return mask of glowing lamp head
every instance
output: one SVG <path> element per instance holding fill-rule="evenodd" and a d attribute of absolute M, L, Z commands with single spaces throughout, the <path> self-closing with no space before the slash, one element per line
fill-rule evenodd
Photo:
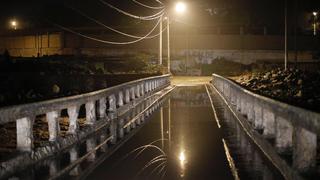
<path fill-rule="evenodd" d="M 176 12 L 180 13 L 184 13 L 185 12 L 187 7 L 185 3 L 183 2 L 177 2 L 175 8 Z"/>
<path fill-rule="evenodd" d="M 17 22 L 15 21 L 11 21 L 11 25 L 14 26 L 18 25 L 17 24 Z"/>
<path fill-rule="evenodd" d="M 318 13 L 317 12 L 313 12 L 313 15 L 316 16 L 317 16 Z"/>
<path fill-rule="evenodd" d="M 12 27 L 15 31 L 17 29 L 18 23 L 16 20 L 11 20 L 10 23 L 11 29 Z"/>
<path fill-rule="evenodd" d="M 179 155 L 179 159 L 181 163 L 183 163 L 187 160 L 186 159 L 184 151 L 181 151 Z"/>

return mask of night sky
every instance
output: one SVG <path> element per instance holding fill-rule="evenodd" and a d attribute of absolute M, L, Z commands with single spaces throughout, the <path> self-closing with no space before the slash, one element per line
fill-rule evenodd
<path fill-rule="evenodd" d="M 8 21 L 13 18 L 17 19 L 24 28 L 43 28 L 53 26 L 46 20 L 49 20 L 66 26 L 89 27 L 97 25 L 79 15 L 67 7 L 72 7 L 78 9 L 96 19 L 106 24 L 114 26 L 122 26 L 139 25 L 146 22 L 142 22 L 124 16 L 104 5 L 98 0 L 54 0 L 48 1 L 42 0 L 24 1 L 12 0 L 3 2 L 0 8 L 1 17 L 0 22 L 2 29 L 8 28 Z M 183 20 L 199 26 L 211 26 L 225 24 L 242 24 L 248 26 L 273 26 L 275 27 L 283 25 L 284 7 L 284 0 L 188 0 L 188 13 Z M 122 9 L 138 15 L 146 15 L 151 14 L 156 11 L 151 11 L 134 3 L 130 0 L 104 0 Z M 320 10 L 320 0 L 297 0 L 297 9 L 300 19 L 305 14 L 316 10 Z M 289 21 L 293 22 L 294 18 L 295 0 L 288 0 Z M 146 4 L 155 6 L 159 4 L 151 0 L 138 0 Z M 176 1 L 162 1 L 168 6 Z"/>

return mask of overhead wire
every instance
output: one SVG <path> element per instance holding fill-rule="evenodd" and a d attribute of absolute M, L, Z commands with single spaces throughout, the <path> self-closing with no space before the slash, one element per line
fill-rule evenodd
<path fill-rule="evenodd" d="M 141 16 L 135 15 L 120 9 L 103 0 L 99 0 L 101 3 L 123 14 L 136 19 L 148 21 L 148 20 L 152 20 L 160 18 L 162 14 L 164 11 L 164 9 L 163 9 L 160 11 L 152 15 L 146 16 Z"/>
<path fill-rule="evenodd" d="M 151 9 L 162 9 L 166 7 L 163 6 L 157 6 L 159 7 L 151 6 L 147 5 L 136 0 L 132 0 L 133 2 L 144 7 Z"/>
<path fill-rule="evenodd" d="M 157 2 L 162 5 L 164 4 L 159 0 L 154 0 Z"/>
<path fill-rule="evenodd" d="M 99 25 L 108 29 L 119 34 L 132 38 L 137 38 L 135 39 L 143 38 L 143 36 L 138 36 L 129 34 L 118 30 L 106 25 L 103 23 L 89 16 L 83 12 L 78 9 L 75 8 L 68 5 L 66 5 L 67 7 L 76 12 L 82 16 L 94 22 Z M 148 39 L 153 38 L 159 35 L 160 33 L 159 34 L 151 36 L 145 37 Z M 163 32 L 166 28 L 165 28 L 161 31 Z"/>
<path fill-rule="evenodd" d="M 138 39 L 132 41 L 122 42 L 111 41 L 99 39 L 94 37 L 83 34 L 79 32 L 77 32 L 71 29 L 66 27 L 50 21 L 51 23 L 60 28 L 68 32 L 75 34 L 84 38 L 86 38 L 95 41 L 107 44 L 119 45 L 123 45 L 132 44 L 140 41 L 147 38 L 156 28 L 159 24 L 161 20 L 162 19 L 159 19 L 155 26 L 144 36 Z"/>

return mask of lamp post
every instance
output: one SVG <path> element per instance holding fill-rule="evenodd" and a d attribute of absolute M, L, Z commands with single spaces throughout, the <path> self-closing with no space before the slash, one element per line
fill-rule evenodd
<path fill-rule="evenodd" d="M 170 51 L 170 24 L 169 15 L 167 18 L 167 61 L 168 69 L 168 73 L 171 73 L 171 69 L 170 66 L 171 68 L 170 60 L 171 62 Z"/>
<path fill-rule="evenodd" d="M 285 45 L 285 52 L 284 57 L 285 55 L 284 59 L 285 63 L 284 61 L 284 66 L 285 70 L 287 70 L 288 56 L 288 43 L 287 45 L 288 41 L 287 43 L 288 37 L 287 39 L 288 34 L 287 29 L 287 12 L 288 14 L 287 9 L 287 0 L 285 0 L 285 20 L 284 18 L 285 22 L 285 33 L 284 31 L 285 37 L 285 43 L 284 41 Z"/>
<path fill-rule="evenodd" d="M 165 19 L 167 22 L 167 65 L 168 73 L 172 72 L 171 71 L 171 64 L 170 47 L 170 22 L 169 13 L 165 18 Z M 175 5 L 175 12 L 179 14 L 183 14 L 186 10 L 187 9 L 187 5 L 185 3 L 181 1 L 182 2 L 177 2 Z M 159 60 L 162 64 L 162 35 L 160 35 L 160 51 L 159 49 L 160 56 L 159 54 L 160 60 Z M 160 26 L 162 26 L 161 23 Z M 159 30 L 162 31 L 162 29 Z M 160 34 L 162 34 L 161 31 Z M 161 22 L 162 24 L 162 19 Z"/>
<path fill-rule="evenodd" d="M 317 14 L 319 14 L 315 11 L 311 14 L 313 14 L 313 35 L 316 36 L 317 31 L 316 26 Z"/>
<path fill-rule="evenodd" d="M 159 64 L 161 67 L 162 63 L 162 54 L 163 56 L 162 49 L 162 24 L 163 18 L 161 15 L 160 20 L 160 27 L 159 32 L 160 30 L 159 34 L 160 32 L 159 37 Z"/>

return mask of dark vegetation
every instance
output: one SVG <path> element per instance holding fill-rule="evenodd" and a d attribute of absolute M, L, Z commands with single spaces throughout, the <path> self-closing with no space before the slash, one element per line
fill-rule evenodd
<path fill-rule="evenodd" d="M 0 59 L 0 106 L 5 106 L 32 102 L 67 96 L 79 94 L 105 88 L 133 80 L 155 75 L 161 74 L 161 68 L 155 63 L 147 63 L 152 56 L 140 53 L 131 58 L 99 57 L 86 57 L 64 56 L 46 56 L 39 58 L 12 58 L 8 55 L 3 55 Z"/>
<path fill-rule="evenodd" d="M 313 111 L 320 112 L 320 71 L 305 71 L 294 68 L 290 68 L 286 71 L 279 68 L 268 71 L 253 73 L 248 73 L 231 78 L 247 89 L 259 94 L 290 104 L 311 110 Z"/>

